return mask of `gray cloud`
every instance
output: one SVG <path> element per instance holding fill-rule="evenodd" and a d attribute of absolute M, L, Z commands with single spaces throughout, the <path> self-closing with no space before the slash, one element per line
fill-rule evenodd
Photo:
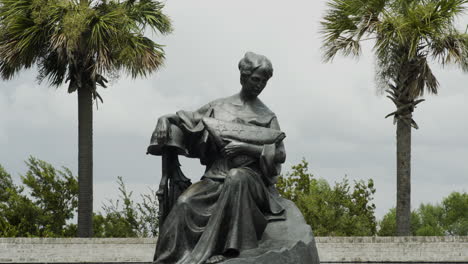
<path fill-rule="evenodd" d="M 286 144 L 288 159 L 285 168 L 297 163 L 304 157 L 310 162 L 310 169 L 317 176 L 333 182 L 347 175 L 351 180 L 374 178 L 377 190 L 376 197 L 377 213 L 380 217 L 395 204 L 395 128 L 390 120 L 383 117 L 394 109 L 389 99 L 377 94 L 374 81 L 374 65 L 370 47 L 366 46 L 361 60 L 338 58 L 331 64 L 323 64 L 321 60 L 319 30 L 319 20 L 324 11 L 325 1 L 294 0 L 287 2 L 261 0 L 217 1 L 213 0 L 191 1 L 168 1 L 166 11 L 174 20 L 175 32 L 167 37 L 152 35 L 156 41 L 166 45 L 167 59 L 165 67 L 147 79 L 132 80 L 122 75 L 110 88 L 100 91 L 105 101 L 95 113 L 94 129 L 95 151 L 95 208 L 108 198 L 116 199 L 116 176 L 122 176 L 136 196 L 158 182 L 160 170 L 159 158 L 144 155 L 158 116 L 182 109 L 193 110 L 211 100 L 235 93 L 240 88 L 237 62 L 248 49 L 266 55 L 272 60 L 276 72 L 261 97 L 277 114 L 283 130 L 287 133 Z M 0 163 L 18 179 L 18 175 L 25 172 L 24 160 L 33 155 L 59 166 L 67 166 L 76 172 L 77 156 L 77 115 L 76 94 L 68 95 L 65 88 L 57 89 L 35 84 L 35 71 L 25 71 L 16 80 L 0 83 Z M 438 96 L 428 96 L 414 114 L 421 128 L 413 133 L 413 206 L 423 202 L 436 202 L 453 191 L 467 189 L 468 126 L 464 121 L 468 112 L 466 83 L 467 77 L 454 68 L 443 69 L 436 67 L 434 71 L 440 79 L 441 91 Z M 196 160 L 182 159 L 185 173 L 195 181 L 201 176 L 203 169 Z"/>

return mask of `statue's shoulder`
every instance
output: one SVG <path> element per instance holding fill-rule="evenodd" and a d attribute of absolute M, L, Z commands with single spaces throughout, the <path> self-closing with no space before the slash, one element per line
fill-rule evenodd
<path fill-rule="evenodd" d="M 254 102 L 253 101 L 247 109 L 241 101 L 238 94 L 234 94 L 234 95 L 217 99 L 212 101 L 208 105 L 213 109 L 221 109 L 231 111 L 241 111 L 238 109 L 242 109 L 242 110 L 246 116 L 252 117 L 252 115 L 256 116 L 260 123 L 269 123 L 272 119 L 276 117 L 275 113 L 258 98 Z"/>
<path fill-rule="evenodd" d="M 212 101 L 207 105 L 209 105 L 214 108 L 224 105 L 228 104 L 229 105 L 235 104 L 234 105 L 238 103 L 237 95 L 235 94 L 233 95 L 216 99 Z"/>
<path fill-rule="evenodd" d="M 274 112 L 265 104 L 259 99 L 257 97 L 257 99 L 254 105 L 256 110 L 260 112 L 264 115 L 274 117 L 276 116 Z"/>
<path fill-rule="evenodd" d="M 201 113 L 205 113 L 214 109 L 218 107 L 226 102 L 226 98 L 219 98 L 209 102 L 198 109 L 197 112 Z"/>
<path fill-rule="evenodd" d="M 209 103 L 213 106 L 225 104 L 236 105 L 242 105 L 242 102 L 240 101 L 239 94 L 235 94 L 230 96 L 217 99 Z M 253 109 L 256 112 L 266 115 L 275 115 L 273 111 L 265 104 L 258 98 L 251 105 Z"/>
<path fill-rule="evenodd" d="M 229 99 L 233 96 L 229 96 L 227 97 L 219 98 L 214 100 L 209 103 L 209 105 L 213 107 L 223 104 L 230 102 L 231 99 Z"/>

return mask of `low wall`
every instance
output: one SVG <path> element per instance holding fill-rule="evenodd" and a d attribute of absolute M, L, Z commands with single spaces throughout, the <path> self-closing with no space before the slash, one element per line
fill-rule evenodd
<path fill-rule="evenodd" d="M 436 262 L 440 263 L 447 262 L 461 262 L 468 263 L 468 237 L 317 237 L 316 240 L 321 262 Z"/>
<path fill-rule="evenodd" d="M 317 237 L 316 240 L 321 262 L 326 263 L 355 262 L 440 262 L 463 262 L 468 263 L 468 237 Z M 154 251 L 156 240 L 147 238 L 118 238 L 94 239 L 76 238 L 0 238 L 0 263 L 60 263 L 83 262 L 106 262 L 110 263 L 123 262 L 151 262 Z"/>

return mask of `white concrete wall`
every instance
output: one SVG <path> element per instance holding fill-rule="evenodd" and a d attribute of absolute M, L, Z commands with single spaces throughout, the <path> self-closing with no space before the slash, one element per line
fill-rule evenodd
<path fill-rule="evenodd" d="M 468 237 L 318 237 L 316 240 L 321 262 L 402 262 L 406 261 L 417 262 L 460 262 L 464 261 L 468 262 Z M 42 263 L 67 262 L 151 262 L 155 247 L 156 239 L 127 238 L 94 239 L 72 238 L 62 239 L 58 238 L 0 238 L 0 263 L 38 262 Z"/>
<path fill-rule="evenodd" d="M 468 263 L 468 237 L 318 237 L 316 240 L 321 261 L 328 262 L 406 262 L 459 262 L 463 261 Z"/>

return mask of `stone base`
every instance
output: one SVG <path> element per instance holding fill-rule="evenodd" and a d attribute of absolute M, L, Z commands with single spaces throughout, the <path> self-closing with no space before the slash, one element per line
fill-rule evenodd
<path fill-rule="evenodd" d="M 321 261 L 325 263 L 434 263 L 468 263 L 468 236 L 447 236 L 443 237 L 315 237 Z M 90 239 L 84 238 L 0 238 L 0 264 L 31 263 L 46 263 L 50 264 L 67 263 L 81 264 L 86 263 L 98 263 L 105 264 L 116 263 L 151 264 L 156 242 L 156 238 L 94 238 Z M 258 256 L 267 252 L 260 252 Z M 229 264 L 233 264 L 233 258 Z M 293 256 L 289 257 L 294 260 Z"/>
<path fill-rule="evenodd" d="M 311 228 L 305 221 L 301 213 L 294 203 L 285 199 L 280 199 L 286 211 L 286 221 L 277 221 L 269 223 L 263 235 L 262 239 L 258 248 L 242 251 L 239 257 L 224 261 L 223 264 L 248 264 L 250 263 L 261 264 L 320 264 L 314 237 Z"/>

